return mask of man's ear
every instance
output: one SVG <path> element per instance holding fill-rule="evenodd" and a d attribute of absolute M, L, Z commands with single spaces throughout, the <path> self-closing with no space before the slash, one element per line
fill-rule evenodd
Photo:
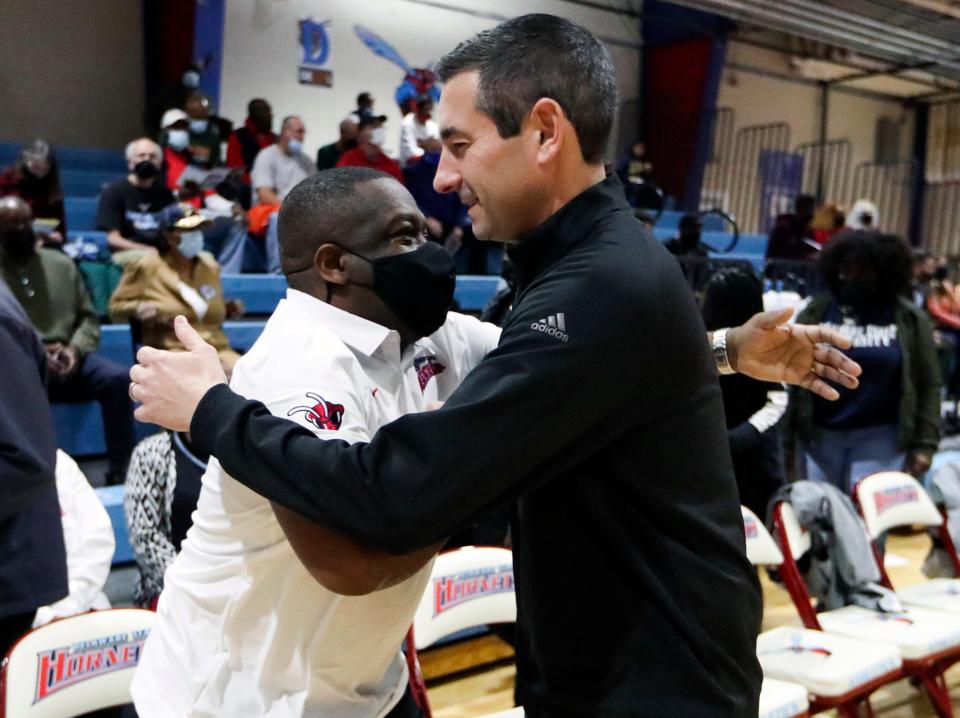
<path fill-rule="evenodd" d="M 339 245 L 328 243 L 320 246 L 314 256 L 314 266 L 317 272 L 327 283 L 343 285 L 348 283 L 349 274 L 344 261 L 344 251 Z"/>
<path fill-rule="evenodd" d="M 542 98 L 534 104 L 529 117 L 534 128 L 539 132 L 540 137 L 539 142 L 538 159 L 539 163 L 546 163 L 551 161 L 559 154 L 564 142 L 566 116 L 563 110 L 555 100 L 548 98 Z"/>

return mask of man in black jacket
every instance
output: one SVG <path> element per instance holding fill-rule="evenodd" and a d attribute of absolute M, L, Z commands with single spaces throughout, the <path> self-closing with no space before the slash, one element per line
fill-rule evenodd
<path fill-rule="evenodd" d="M 367 545 L 399 554 L 416 550 L 451 534 L 491 508 L 514 502 L 513 535 L 518 607 L 517 698 L 530 717 L 756 716 L 761 676 L 754 649 L 761 608 L 756 575 L 744 556 L 744 539 L 714 363 L 694 301 L 670 255 L 635 221 L 617 178 L 604 176 L 603 157 L 617 104 L 612 63 L 597 39 L 575 24 L 550 15 L 518 17 L 465 43 L 444 58 L 438 71 L 446 84 L 439 111 L 444 148 L 435 186 L 441 191 L 456 191 L 467 205 L 478 237 L 508 242 L 517 267 L 518 293 L 499 345 L 473 370 L 441 409 L 387 423 L 367 445 L 322 440 L 230 392 L 208 349 L 180 318 L 176 328 L 190 351 L 177 355 L 143 349 L 130 386 L 141 418 L 192 432 L 236 479 L 279 504 Z M 815 342 L 836 338 L 827 332 L 779 328 L 790 313 L 761 317 L 715 342 L 716 358 L 778 380 L 798 382 L 829 397 L 836 393 L 818 375 L 854 385 L 857 368 Z M 354 290 L 378 292 L 375 266 L 373 283 Z"/>
<path fill-rule="evenodd" d="M 0 504 L 0 660 L 17 640 L 30 629 L 37 608 L 57 601 L 68 594 L 66 560 L 59 506 L 55 482 L 56 444 L 45 384 L 46 355 L 37 335 L 26 315 L 4 282 L 0 279 L 0 354 L 4 359 L 4 377 L 0 385 Z"/>

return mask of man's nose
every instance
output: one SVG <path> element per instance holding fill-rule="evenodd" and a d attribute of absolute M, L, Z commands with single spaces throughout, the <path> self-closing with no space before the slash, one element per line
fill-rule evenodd
<path fill-rule="evenodd" d="M 439 193 L 449 193 L 459 191 L 462 180 L 459 170 L 458 162 L 452 157 L 448 151 L 444 148 L 441 153 L 440 159 L 434 181 L 434 189 Z"/>

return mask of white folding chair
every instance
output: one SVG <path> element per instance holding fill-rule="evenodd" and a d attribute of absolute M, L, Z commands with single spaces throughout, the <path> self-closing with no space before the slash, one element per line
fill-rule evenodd
<path fill-rule="evenodd" d="M 864 478 L 854 486 L 854 497 L 871 539 L 875 542 L 881 534 L 893 528 L 920 525 L 938 529 L 948 555 L 955 557 L 956 551 L 940 511 L 924 488 L 910 475 L 899 472 L 882 472 Z M 895 589 L 902 602 L 906 605 L 960 614 L 960 579 L 937 578 L 908 587 Z M 878 560 L 883 583 L 893 589 L 892 584 L 882 562 Z"/>
<path fill-rule="evenodd" d="M 806 687 L 798 684 L 768 678 L 764 678 L 759 701 L 758 718 L 804 718 L 809 715 L 809 707 L 808 692 Z"/>
<path fill-rule="evenodd" d="M 496 713 L 497 714 L 487 714 L 481 718 L 524 718 L 524 709 L 521 707 L 517 707 L 512 709 Z"/>
<path fill-rule="evenodd" d="M 497 623 L 516 623 L 516 605 L 513 575 L 512 553 L 509 549 L 489 547 L 464 547 L 439 555 L 435 561 L 427 588 L 417 610 L 405 643 L 411 691 L 427 718 L 432 716 L 417 651 L 425 649 L 445 637 L 470 628 Z"/>
<path fill-rule="evenodd" d="M 810 597 L 796 562 L 810 549 L 810 539 L 801 526 L 788 502 L 782 502 L 775 507 L 774 516 L 777 534 L 784 558 L 780 571 L 786 587 L 800 615 L 805 627 L 848 638 L 868 640 L 891 645 L 899 650 L 904 675 L 918 678 L 926 689 L 937 715 L 943 718 L 950 718 L 953 714 L 943 672 L 960 659 L 960 616 L 928 609 L 911 607 L 901 612 L 884 612 L 851 605 L 838 609 L 817 613 L 811 604 Z"/>
<path fill-rule="evenodd" d="M 880 686 L 901 679 L 901 658 L 897 648 L 886 644 L 837 636 L 808 628 L 781 627 L 759 634 L 757 644 L 757 654 L 765 675 L 764 688 L 768 690 L 767 681 L 773 679 L 801 685 L 810 695 L 810 712 L 815 713 L 836 708 L 841 716 L 857 716 L 860 704 L 869 705 L 869 695 Z M 764 525 L 749 508 L 742 507 L 748 559 L 755 565 L 782 566 L 785 558 Z M 768 702 L 785 691 L 778 690 L 767 698 Z M 791 713 L 771 713 L 791 717 Z"/>
<path fill-rule="evenodd" d="M 139 609 L 113 609 L 77 615 L 52 622 L 26 634 L 8 652 L 0 669 L 0 718 L 68 718 L 101 709 L 129 703 L 131 699 L 129 688 L 143 645 L 156 617 L 155 612 Z"/>

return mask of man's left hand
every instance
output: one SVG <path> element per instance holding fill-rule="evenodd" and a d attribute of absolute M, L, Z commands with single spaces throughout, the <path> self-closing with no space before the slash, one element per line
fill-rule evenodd
<path fill-rule="evenodd" d="M 932 458 L 930 454 L 922 451 L 912 451 L 907 455 L 904 470 L 919 480 L 923 477 L 930 468 L 932 464 Z"/>
<path fill-rule="evenodd" d="M 828 400 L 838 400 L 839 393 L 828 381 L 853 390 L 860 384 L 857 378 L 862 372 L 861 367 L 842 353 L 839 349 L 850 349 L 850 342 L 836 331 L 816 325 L 786 324 L 794 310 L 788 309 L 757 314 L 742 326 L 730 329 L 727 335 L 727 347 L 732 367 L 738 372 L 759 380 L 799 385 Z"/>
<path fill-rule="evenodd" d="M 183 316 L 177 316 L 174 322 L 175 333 L 187 351 L 179 352 L 165 351 L 143 346 L 137 353 L 138 364 L 131 369 L 130 397 L 141 404 L 134 412 L 134 417 L 143 422 L 154 423 L 171 430 L 188 431 L 195 409 L 209 389 L 216 385 L 227 381 L 216 350 L 202 339 Z"/>

